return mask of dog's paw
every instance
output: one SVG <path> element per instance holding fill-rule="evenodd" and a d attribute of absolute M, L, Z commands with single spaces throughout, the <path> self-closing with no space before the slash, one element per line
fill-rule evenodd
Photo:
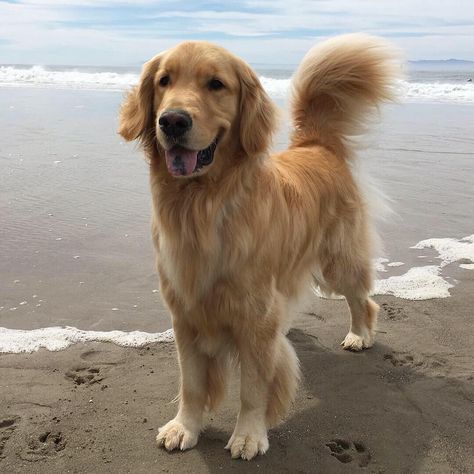
<path fill-rule="evenodd" d="M 373 338 L 370 334 L 368 330 L 366 330 L 363 336 L 358 335 L 352 332 L 349 332 L 341 343 L 341 344 L 345 350 L 358 351 L 368 348 L 372 347 L 373 343 L 374 343 Z"/>
<path fill-rule="evenodd" d="M 159 428 L 159 433 L 156 438 L 158 446 L 164 446 L 169 451 L 176 449 L 185 450 L 193 448 L 198 443 L 199 431 L 193 431 L 187 428 L 180 422 L 176 420 L 172 420 L 165 425 Z"/>
<path fill-rule="evenodd" d="M 231 437 L 225 448 L 231 452 L 231 457 L 234 459 L 241 458 L 245 460 L 251 460 L 258 454 L 264 455 L 269 447 L 268 438 L 266 434 L 260 435 L 252 433 L 252 434 L 234 434 Z"/>

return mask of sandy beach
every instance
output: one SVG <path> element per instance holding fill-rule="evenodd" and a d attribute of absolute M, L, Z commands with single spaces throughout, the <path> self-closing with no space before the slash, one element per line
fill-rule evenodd
<path fill-rule="evenodd" d="M 207 417 L 207 427 L 197 447 L 190 452 L 169 454 L 155 446 L 156 429 L 174 416 L 179 379 L 174 343 L 162 342 L 134 348 L 96 342 L 74 344 L 65 350 L 18 353 L 31 332 L 14 334 L 20 341 L 14 350 L 5 350 L 13 335 L 0 333 L 0 473 L 160 472 L 179 473 L 255 472 L 292 473 L 468 473 L 474 471 L 474 369 L 473 340 L 474 241 L 465 238 L 474 234 L 472 104 L 438 104 L 425 102 L 388 107 L 361 150 L 360 162 L 391 200 L 392 211 L 379 224 L 385 250 L 380 256 L 376 301 L 381 305 L 377 341 L 373 349 L 360 354 L 346 353 L 338 346 L 347 331 L 348 313 L 344 302 L 311 296 L 301 309 L 290 336 L 300 360 L 304 377 L 288 420 L 270 433 L 270 452 L 252 462 L 233 461 L 223 447 L 232 432 L 238 408 L 237 384 L 231 387 L 225 405 Z M 0 327 L 15 331 L 68 326 L 85 331 L 140 331 L 157 334 L 170 328 L 169 316 L 160 299 L 149 232 L 150 202 L 146 164 L 138 150 L 122 142 L 115 132 L 121 92 L 22 88 L 0 88 Z M 277 149 L 286 146 L 284 126 L 274 142 Z"/>
<path fill-rule="evenodd" d="M 472 366 L 472 284 L 472 276 L 460 284 L 449 299 L 407 303 L 393 297 L 377 298 L 382 307 L 377 345 L 369 351 L 359 354 L 343 352 L 338 344 L 346 328 L 346 307 L 342 301 L 316 301 L 306 313 L 299 315 L 297 326 L 290 336 L 301 362 L 304 378 L 288 420 L 270 433 L 270 452 L 250 463 L 232 460 L 223 448 L 232 431 L 238 405 L 237 386 L 231 387 L 229 398 L 218 412 L 207 416 L 208 426 L 196 448 L 190 452 L 170 454 L 154 446 L 154 437 L 159 426 L 173 416 L 176 406 L 171 402 L 178 388 L 178 369 L 173 344 L 158 344 L 139 349 L 127 349 L 108 344 L 76 345 L 62 352 L 40 351 L 29 355 L 3 354 L 0 358 L 1 381 L 0 402 L 0 465 L 3 472 L 65 473 L 104 472 L 144 473 L 151 472 L 187 473 L 248 472 L 307 473 L 371 472 L 376 473 L 470 473 L 474 465 L 472 448 L 474 385 Z"/>

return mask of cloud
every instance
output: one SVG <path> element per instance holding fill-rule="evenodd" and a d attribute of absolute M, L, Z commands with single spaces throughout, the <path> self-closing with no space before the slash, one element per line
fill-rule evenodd
<path fill-rule="evenodd" d="M 0 57 L 3 63 L 21 63 L 114 65 L 135 64 L 184 39 L 206 39 L 222 44 L 251 62 L 296 63 L 315 41 L 337 34 L 354 31 L 363 31 L 387 37 L 403 48 L 410 59 L 455 57 L 474 59 L 472 44 L 474 36 L 474 6 L 471 1 L 458 0 L 455 8 L 451 2 L 439 1 L 422 2 L 411 0 L 398 2 L 333 0 L 256 0 L 219 2 L 212 0 L 189 2 L 173 0 L 139 0 L 134 2 L 95 0 L 65 0 L 60 3 L 52 0 L 21 0 L 14 2 L 0 2 L 0 16 L 2 23 L 0 34 Z"/>

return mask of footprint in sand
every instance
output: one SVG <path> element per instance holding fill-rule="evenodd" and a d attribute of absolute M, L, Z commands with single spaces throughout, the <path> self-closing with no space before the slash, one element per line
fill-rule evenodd
<path fill-rule="evenodd" d="M 7 443 L 17 426 L 17 424 L 20 418 L 16 416 L 5 418 L 0 418 L 0 459 L 4 457 L 4 453 L 5 447 Z"/>
<path fill-rule="evenodd" d="M 80 358 L 86 361 L 95 362 L 96 362 L 101 358 L 102 352 L 103 351 L 93 350 L 88 350 L 80 354 Z"/>
<path fill-rule="evenodd" d="M 58 431 L 45 431 L 36 436 L 29 439 L 27 449 L 26 447 L 20 455 L 20 458 L 29 461 L 38 461 L 57 454 L 66 448 L 66 442 L 62 433 Z"/>
<path fill-rule="evenodd" d="M 408 354 L 401 353 L 397 353 L 392 353 L 384 354 L 384 360 L 391 363 L 395 367 L 421 367 L 424 363 L 419 360 L 415 361 L 415 359 L 412 355 Z"/>
<path fill-rule="evenodd" d="M 105 378 L 100 375 L 100 369 L 95 367 L 76 367 L 66 372 L 65 377 L 73 382 L 76 386 L 81 385 L 91 385 L 97 383 L 99 383 Z"/>
<path fill-rule="evenodd" d="M 360 442 L 354 442 L 338 438 L 332 440 L 325 445 L 330 449 L 330 454 L 342 463 L 348 463 L 355 462 L 361 467 L 366 467 L 370 462 L 371 456 L 364 444 Z"/>
<path fill-rule="evenodd" d="M 392 321 L 398 321 L 407 319 L 407 316 L 403 308 L 401 307 L 386 303 L 382 303 L 381 306 L 382 312 L 382 316 L 383 314 L 384 318 Z"/>
<path fill-rule="evenodd" d="M 446 361 L 444 359 L 436 358 L 423 359 L 419 357 L 415 357 L 408 353 L 397 352 L 388 353 L 383 356 L 385 361 L 389 362 L 395 367 L 425 368 L 433 369 L 437 369 L 445 365 Z"/>
<path fill-rule="evenodd" d="M 114 353 L 113 351 L 107 351 L 91 349 L 84 352 L 80 355 L 80 358 L 88 363 L 92 364 L 105 365 L 117 365 L 123 363 L 124 359 L 122 355 L 118 353 Z"/>

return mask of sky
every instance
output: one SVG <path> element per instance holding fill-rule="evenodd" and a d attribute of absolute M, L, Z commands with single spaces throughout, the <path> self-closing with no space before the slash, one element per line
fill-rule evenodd
<path fill-rule="evenodd" d="M 95 0 L 0 0 L 0 64 L 78 65 L 105 66 L 134 66 L 183 40 L 202 39 L 218 43 L 244 58 L 252 64 L 295 65 L 312 45 L 328 37 L 349 32 L 360 31 L 382 36 L 399 46 L 409 60 L 454 58 L 474 60 L 474 1 L 470 0 L 266 0 L 231 1 L 139 0 L 134 2 Z"/>

